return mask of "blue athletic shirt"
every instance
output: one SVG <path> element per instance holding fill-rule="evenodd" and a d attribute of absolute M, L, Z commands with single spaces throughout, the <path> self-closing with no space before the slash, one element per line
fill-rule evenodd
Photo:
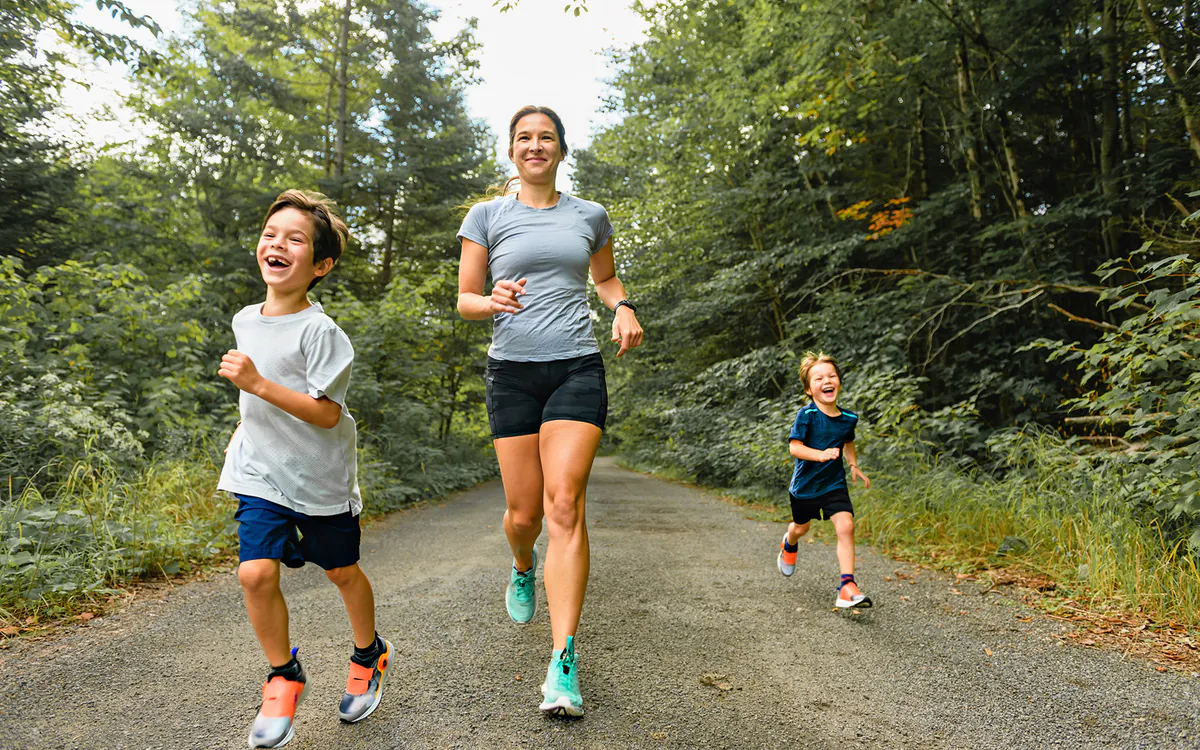
<path fill-rule="evenodd" d="M 835 418 L 827 415 L 814 404 L 810 403 L 799 410 L 788 440 L 800 440 L 806 447 L 818 450 L 824 450 L 835 447 L 844 450 L 845 443 L 854 441 L 858 415 L 841 408 L 841 416 Z M 840 456 L 836 460 L 821 462 L 796 459 L 790 485 L 790 494 L 799 499 L 811 499 L 836 489 L 847 487 L 843 462 Z"/>

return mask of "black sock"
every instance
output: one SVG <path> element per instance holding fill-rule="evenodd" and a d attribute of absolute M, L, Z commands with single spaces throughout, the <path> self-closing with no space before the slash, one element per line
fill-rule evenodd
<path fill-rule="evenodd" d="M 790 553 L 798 551 L 798 544 L 796 545 L 789 544 L 785 538 L 783 545 L 784 550 Z"/>
<path fill-rule="evenodd" d="M 364 649 L 359 648 L 355 646 L 353 654 L 351 658 L 353 662 L 365 667 L 371 667 L 376 659 L 380 656 L 385 648 L 381 638 L 376 634 L 372 645 Z"/>
<path fill-rule="evenodd" d="M 272 667 L 267 678 L 268 681 L 277 676 L 281 676 L 290 681 L 298 681 L 303 674 L 301 666 L 297 658 L 294 655 L 287 664 L 279 667 Z"/>

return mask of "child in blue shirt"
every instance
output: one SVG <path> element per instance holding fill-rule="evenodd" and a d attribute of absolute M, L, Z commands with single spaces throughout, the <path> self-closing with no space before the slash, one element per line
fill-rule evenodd
<path fill-rule="evenodd" d="M 789 490 L 793 521 L 781 543 L 777 561 L 778 568 L 785 577 L 794 573 L 798 540 L 808 532 L 812 519 L 831 520 L 837 535 L 837 553 L 841 574 L 835 606 L 844 609 L 872 606 L 871 600 L 860 591 L 854 579 L 854 536 L 853 509 L 848 492 L 842 455 L 848 460 L 853 481 L 862 480 L 867 489 L 871 480 L 858 468 L 854 442 L 858 416 L 837 406 L 841 385 L 839 369 L 835 360 L 822 352 L 817 354 L 808 352 L 802 361 L 800 372 L 805 392 L 813 401 L 799 410 L 789 437 L 791 455 L 796 458 Z"/>

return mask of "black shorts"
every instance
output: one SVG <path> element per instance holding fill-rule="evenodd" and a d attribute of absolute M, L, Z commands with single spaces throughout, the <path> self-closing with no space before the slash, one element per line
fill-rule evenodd
<path fill-rule="evenodd" d="M 814 519 L 823 520 L 829 520 L 833 514 L 844 511 L 853 514 L 853 508 L 847 488 L 837 488 L 814 498 L 800 499 L 789 493 L 793 522 L 799 525 L 803 525 Z"/>
<path fill-rule="evenodd" d="M 485 375 L 487 409 L 493 439 L 538 433 L 543 422 L 562 420 L 586 422 L 604 429 L 607 413 L 607 392 L 604 366 L 600 353 L 575 358 L 542 362 L 523 362 L 500 360 L 489 357 Z"/>

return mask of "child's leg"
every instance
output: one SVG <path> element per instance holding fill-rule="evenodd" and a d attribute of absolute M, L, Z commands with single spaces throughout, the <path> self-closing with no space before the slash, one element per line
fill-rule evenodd
<path fill-rule="evenodd" d="M 375 623 L 375 605 L 371 584 L 357 563 L 351 565 L 327 570 L 326 575 L 337 587 L 342 597 L 353 630 L 355 646 L 361 649 L 367 649 L 374 645 L 376 636 Z"/>
<path fill-rule="evenodd" d="M 837 538 L 836 550 L 841 574 L 846 575 L 853 575 L 854 571 L 855 550 L 854 543 L 854 527 L 853 514 L 846 511 L 841 511 L 833 514 L 830 519 L 834 526 Z M 857 586 L 854 582 L 849 582 L 842 589 L 848 598 L 861 593 Z"/>
<path fill-rule="evenodd" d="M 238 577 L 243 589 L 248 614 L 262 648 L 271 666 L 280 667 L 287 665 L 291 660 L 287 607 L 279 585 L 280 575 L 280 561 L 273 559 L 256 559 L 241 562 L 238 568 Z"/>
<path fill-rule="evenodd" d="M 787 542 L 789 546 L 794 546 L 798 543 L 799 539 L 805 535 L 809 530 L 811 526 L 811 521 L 802 524 L 798 524 L 794 522 L 790 523 L 787 532 Z"/>

